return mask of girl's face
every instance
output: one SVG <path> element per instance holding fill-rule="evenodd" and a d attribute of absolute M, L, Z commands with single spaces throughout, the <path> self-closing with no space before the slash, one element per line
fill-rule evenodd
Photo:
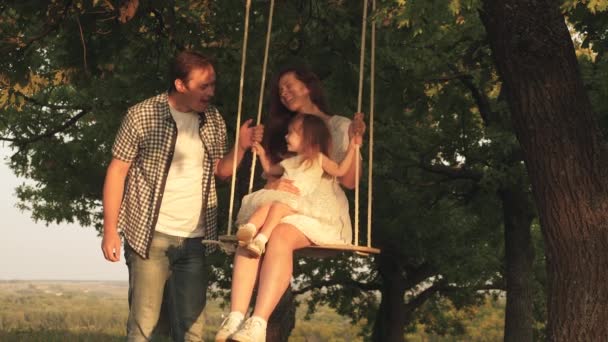
<path fill-rule="evenodd" d="M 280 77 L 279 82 L 279 95 L 281 103 L 292 112 L 302 113 L 303 109 L 313 104 L 310 98 L 309 90 L 302 81 L 298 80 L 294 72 L 287 72 Z"/>
<path fill-rule="evenodd" d="M 287 144 L 287 150 L 291 152 L 300 153 L 302 149 L 302 122 L 294 122 L 288 126 L 288 132 L 285 137 Z"/>

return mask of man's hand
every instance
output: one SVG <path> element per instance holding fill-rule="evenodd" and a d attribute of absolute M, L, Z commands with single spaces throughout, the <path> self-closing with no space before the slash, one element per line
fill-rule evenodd
<path fill-rule="evenodd" d="M 120 237 L 118 233 L 115 229 L 104 229 L 104 233 L 101 246 L 105 259 L 109 261 L 114 262 L 120 261 L 121 243 Z"/>
<path fill-rule="evenodd" d="M 252 146 L 254 142 L 261 142 L 263 137 L 264 129 L 264 125 L 250 126 L 253 120 L 249 119 L 240 127 L 239 136 L 239 147 L 244 150 L 248 149 Z"/>

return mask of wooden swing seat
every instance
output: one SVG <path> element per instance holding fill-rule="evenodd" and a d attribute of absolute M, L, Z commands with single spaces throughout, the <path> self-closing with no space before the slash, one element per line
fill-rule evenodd
<path fill-rule="evenodd" d="M 331 257 L 341 253 L 355 253 L 361 255 L 378 254 L 380 253 L 380 249 L 372 247 L 340 244 L 328 244 L 324 245 L 314 245 L 296 251 L 297 256 L 310 257 Z M 204 240 L 203 243 L 208 244 L 215 244 L 219 246 L 221 250 L 227 253 L 235 253 L 237 246 L 237 240 L 236 235 L 223 235 L 218 237 L 218 240 Z"/>

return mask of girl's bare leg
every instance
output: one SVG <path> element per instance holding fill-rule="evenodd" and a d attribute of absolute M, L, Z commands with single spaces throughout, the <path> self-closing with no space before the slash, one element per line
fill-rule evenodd
<path fill-rule="evenodd" d="M 267 203 L 269 204 L 262 205 L 256 209 L 249 219 L 247 223 L 253 223 L 258 230 L 265 222 L 266 221 L 269 214 L 269 211 L 272 205 L 272 203 Z"/>
<path fill-rule="evenodd" d="M 264 259 L 250 257 L 249 254 L 239 247 L 236 251 L 234 261 L 231 291 L 231 311 L 237 311 L 246 314 L 249 306 L 259 271 L 260 261 Z"/>
<path fill-rule="evenodd" d="M 248 220 L 247 224 L 239 226 L 239 228 L 236 233 L 236 236 L 239 241 L 239 245 L 243 245 L 249 243 L 254 236 L 258 233 L 260 228 L 264 223 L 268 215 L 270 209 L 273 203 L 268 203 L 257 208 Z"/>
<path fill-rule="evenodd" d="M 267 215 L 265 221 L 261 228 L 258 232 L 263 234 L 268 237 L 270 237 L 274 229 L 279 223 L 281 219 L 285 217 L 297 213 L 292 208 L 285 204 L 278 202 L 274 202 L 270 205 L 270 209 L 267 211 Z"/>
<path fill-rule="evenodd" d="M 253 314 L 266 320 L 268 319 L 287 288 L 290 282 L 293 270 L 293 254 L 295 250 L 309 246 L 312 244 L 309 239 L 296 228 L 288 224 L 278 224 L 274 230 L 268 243 L 266 253 L 262 261 L 259 277 L 258 292 L 255 308 Z M 233 284 L 237 281 L 233 277 Z"/>

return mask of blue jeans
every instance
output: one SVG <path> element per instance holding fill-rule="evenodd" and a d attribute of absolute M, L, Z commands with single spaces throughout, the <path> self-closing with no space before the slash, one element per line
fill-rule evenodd
<path fill-rule="evenodd" d="M 144 259 L 136 253 L 125 242 L 125 258 L 129 272 L 129 306 L 130 310 L 127 325 L 127 341 L 150 341 L 159 320 L 163 295 L 167 295 L 168 312 L 170 323 L 171 334 L 174 341 L 202 341 L 204 321 L 203 312 L 206 302 L 206 294 L 208 279 L 208 269 L 205 261 L 204 248 L 201 242 L 202 238 L 183 238 L 155 232 L 151 243 L 148 259 Z"/>

